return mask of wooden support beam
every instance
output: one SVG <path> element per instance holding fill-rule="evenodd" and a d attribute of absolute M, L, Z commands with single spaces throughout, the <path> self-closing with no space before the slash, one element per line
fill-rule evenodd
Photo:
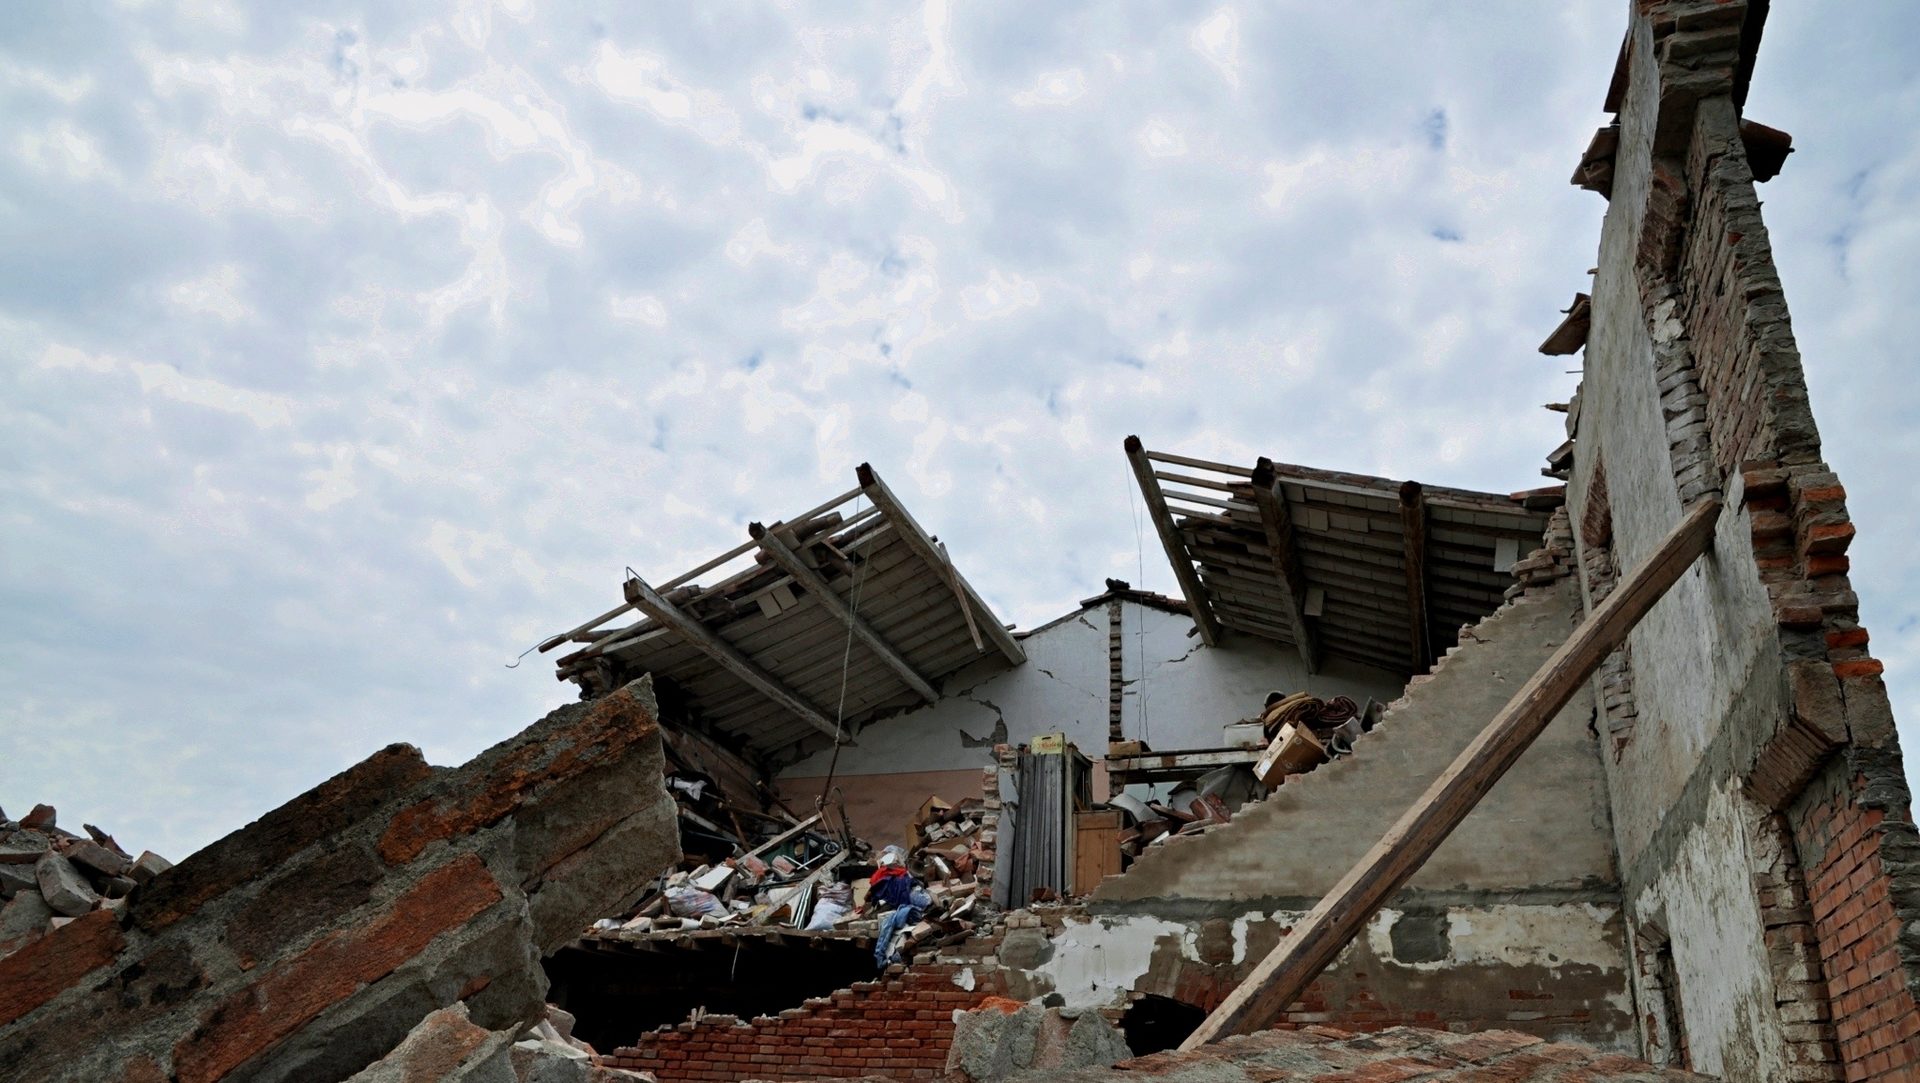
<path fill-rule="evenodd" d="M 1300 653 L 1308 673 L 1317 673 L 1321 651 L 1317 634 L 1308 621 L 1304 606 L 1306 580 L 1295 544 L 1294 529 L 1284 493 L 1279 487 L 1272 461 L 1264 456 L 1259 458 L 1251 476 L 1254 498 L 1259 510 L 1276 587 L 1284 600 L 1282 608 L 1291 625 L 1293 642 Z"/>
<path fill-rule="evenodd" d="M 851 634 L 858 637 L 868 649 L 897 674 L 917 694 L 928 704 L 937 700 L 938 694 L 931 684 L 874 629 L 839 596 L 816 569 L 806 564 L 797 553 L 766 527 L 756 522 L 749 525 L 749 531 L 762 550 L 830 613 L 839 625 L 850 628 Z"/>
<path fill-rule="evenodd" d="M 1027 660 L 1023 648 L 953 565 L 947 561 L 934 542 L 906 510 L 869 464 L 863 463 L 856 468 L 858 481 L 869 500 L 878 507 L 899 533 L 902 540 L 938 575 L 951 578 L 961 596 L 962 613 L 973 624 L 973 612 L 979 613 L 978 628 L 1015 666 Z"/>
<path fill-rule="evenodd" d="M 635 607 L 710 657 L 718 664 L 822 733 L 840 740 L 846 739 L 833 721 L 774 676 L 698 621 L 677 609 L 638 576 L 626 580 L 624 587 L 626 597 Z"/>
<path fill-rule="evenodd" d="M 1686 513 L 1658 548 L 1587 618 L 1373 848 L 1321 900 L 1180 1047 L 1188 1051 L 1230 1035 L 1268 1028 L 1375 915 L 1385 901 L 1414 875 L 1532 743 L 1611 652 L 1710 545 L 1721 508 L 1719 498 L 1707 498 Z"/>
<path fill-rule="evenodd" d="M 1409 618 L 1409 645 L 1412 670 L 1416 674 L 1425 672 L 1432 666 L 1434 658 L 1426 600 L 1426 510 L 1422 486 L 1414 481 L 1406 481 L 1398 490 L 1404 542 L 1404 557 Z"/>
<path fill-rule="evenodd" d="M 1193 561 L 1178 533 L 1148 456 L 1138 436 L 1129 435 L 1123 445 L 1145 502 L 1149 516 L 1159 536 L 1203 643 L 1210 647 L 1218 644 L 1221 627 L 1195 570 Z"/>

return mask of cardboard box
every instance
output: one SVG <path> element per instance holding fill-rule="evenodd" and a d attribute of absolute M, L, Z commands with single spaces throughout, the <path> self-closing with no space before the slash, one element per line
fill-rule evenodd
<path fill-rule="evenodd" d="M 1283 726 L 1254 767 L 1254 774 L 1261 783 L 1271 788 L 1280 785 L 1286 775 L 1307 773 L 1328 759 L 1325 749 L 1309 730 L 1288 725 Z"/>

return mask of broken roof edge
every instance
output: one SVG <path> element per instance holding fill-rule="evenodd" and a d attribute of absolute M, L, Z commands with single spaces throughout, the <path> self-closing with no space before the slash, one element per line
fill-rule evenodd
<path fill-rule="evenodd" d="M 748 524 L 748 540 L 654 588 L 629 567 L 623 582 L 626 603 L 539 644 L 545 652 L 567 642 L 581 645 L 556 660 L 556 678 L 577 682 L 587 697 L 640 670 L 672 680 L 686 691 L 690 713 L 710 722 L 706 732 L 716 740 L 778 762 L 813 734 L 840 741 L 872 722 L 939 698 L 938 681 L 984 657 L 997 657 L 1010 666 L 1026 660 L 1018 639 L 960 572 L 943 544 L 920 526 L 869 463 L 860 463 L 853 488 L 786 521 Z M 826 651 L 827 629 L 845 629 L 849 649 Z M 609 623 L 630 611 L 642 615 L 636 622 L 609 627 Z M 721 580 L 703 587 L 693 580 L 708 572 Z"/>

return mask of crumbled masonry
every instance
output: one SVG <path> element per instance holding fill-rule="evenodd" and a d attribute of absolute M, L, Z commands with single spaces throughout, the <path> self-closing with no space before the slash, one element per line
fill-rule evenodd
<path fill-rule="evenodd" d="M 460 1003 L 477 1028 L 516 1031 L 545 1012 L 541 956 L 571 939 L 596 914 L 623 906 L 657 869 L 678 859 L 671 802 L 662 790 L 660 742 L 650 687 L 643 679 L 590 704 L 566 707 L 459 768 L 431 768 L 411 746 L 394 745 L 164 871 L 128 901 L 94 910 L 0 960 L 0 1076 L 14 1080 L 340 1080 L 388 1053 L 430 1012 Z"/>
<path fill-rule="evenodd" d="M 655 589 L 630 575 L 620 608 L 542 643 L 585 697 L 458 768 L 431 768 L 411 746 L 392 746 L 171 868 L 92 827 L 73 835 L 45 805 L 0 830 L 0 1078 L 155 1083 L 233 1080 L 387 1083 L 719 1083 L 818 1080 L 1550 1083 L 1719 1079 L 1735 1083 L 1892 1083 L 1920 1078 L 1920 849 L 1890 705 L 1849 578 L 1847 493 L 1822 452 L 1755 185 L 1782 169 L 1792 137 L 1743 116 L 1766 0 L 1634 0 L 1600 128 L 1577 159 L 1573 183 L 1606 201 L 1599 260 L 1541 349 L 1582 359 L 1542 488 L 1485 494 L 1276 462 L 1218 463 L 1128 439 L 1125 449 L 1182 596 L 1162 597 L 1116 582 L 1057 621 L 1010 633 L 868 466 L 854 489 Z M 905 962 L 876 969 L 877 914 L 858 911 L 886 846 L 903 846 L 925 896 L 888 871 Z M 1395 827 L 1432 789 L 1451 792 L 1453 829 L 1428 856 Z M 1484 726 L 1531 702 L 1529 744 L 1501 759 L 1481 739 Z M 1261 960 L 1281 944 L 1326 947 L 1286 981 L 1258 986 Z M 1314 938 L 1321 903 L 1367 921 Z M 1212 1012 L 1257 987 L 1269 991 L 1258 1015 Z M 1624 634 L 1595 635 L 1596 611 L 1638 618 Z M 1462 790 L 1455 769 L 1500 765 Z M 1340 906 L 1366 874 L 1366 905 Z"/>

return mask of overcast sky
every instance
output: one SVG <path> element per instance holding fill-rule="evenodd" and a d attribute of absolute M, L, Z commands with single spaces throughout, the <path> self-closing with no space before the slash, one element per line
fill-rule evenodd
<path fill-rule="evenodd" d="M 1063 613 L 1112 575 L 1174 589 L 1151 532 L 1137 531 L 1121 439 L 1245 463 L 1257 456 L 1503 492 L 1537 485 L 1575 378 L 1534 351 L 1593 266 L 1604 200 L 1566 183 L 1601 113 L 1627 4 L 764 4 L 10 3 L 0 45 L 0 803 L 15 817 L 39 800 L 176 859 L 394 740 L 455 764 L 571 697 L 543 655 L 505 667 L 527 645 L 617 603 L 624 565 L 662 581 L 743 539 L 745 522 L 788 516 L 850 486 L 855 463 L 871 460 L 1004 616 L 1029 626 Z M 1920 407 L 1911 355 L 1920 231 L 1920 6 L 1887 0 L 1816 15 L 1812 3 L 1774 5 L 1748 115 L 1793 133 L 1798 151 L 1762 193 L 1825 441 L 1860 525 L 1854 578 L 1912 746 L 1920 749 L 1920 514 L 1910 498 Z"/>

